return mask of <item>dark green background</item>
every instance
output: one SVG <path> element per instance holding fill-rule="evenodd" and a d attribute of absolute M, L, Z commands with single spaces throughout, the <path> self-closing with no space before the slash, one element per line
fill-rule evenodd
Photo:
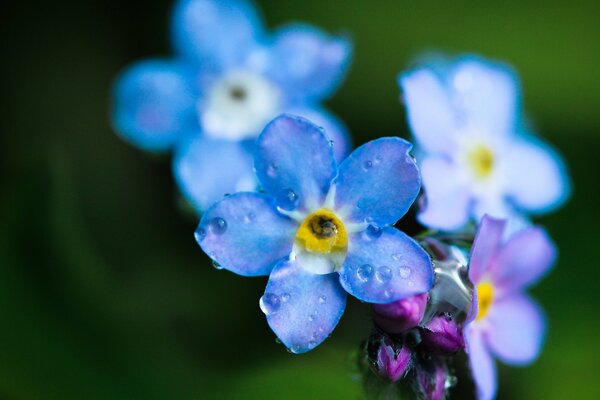
<path fill-rule="evenodd" d="M 291 356 L 275 339 L 257 305 L 266 279 L 248 279 L 214 269 L 192 239 L 197 220 L 182 211 L 170 173 L 169 157 L 150 156 L 117 139 L 108 124 L 109 88 L 115 76 L 125 65 L 144 57 L 170 55 L 166 23 L 171 1 L 109 1 L 53 2 L 4 1 L 2 5 L 0 143 L 0 399 L 188 399 L 361 398 L 360 386 L 352 374 L 351 353 L 370 329 L 366 307 L 353 301 L 332 337 L 309 355 Z M 573 198 L 560 212 L 540 218 L 560 247 L 560 260 L 554 272 L 532 291 L 550 316 L 546 348 L 538 362 L 530 368 L 501 368 L 501 399 L 600 399 L 598 317 L 598 244 L 600 89 L 600 8 L 597 1 L 531 2 L 400 1 L 264 0 L 260 2 L 269 27 L 291 20 L 303 20 L 331 30 L 348 32 L 355 41 L 355 59 L 347 81 L 328 105 L 349 124 L 357 144 L 384 135 L 408 136 L 403 110 L 399 104 L 395 76 L 417 52 L 430 49 L 477 53 L 511 62 L 522 76 L 525 106 L 541 134 L 558 148 L 566 158 L 574 184 Z M 404 221 L 400 226 L 414 234 L 416 227 Z"/>

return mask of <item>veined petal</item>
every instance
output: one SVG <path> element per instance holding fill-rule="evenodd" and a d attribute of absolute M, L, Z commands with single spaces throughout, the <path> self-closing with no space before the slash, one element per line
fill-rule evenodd
<path fill-rule="evenodd" d="M 303 353 L 312 349 L 326 339 L 336 326 L 344 311 L 346 302 L 346 294 L 338 282 L 338 274 L 316 275 L 308 272 L 297 262 L 284 260 L 275 267 L 271 274 L 264 294 L 260 301 L 262 310 L 266 314 L 269 325 L 281 341 L 294 353 Z"/>
<path fill-rule="evenodd" d="M 352 235 L 349 240 L 347 257 L 339 273 L 342 286 L 351 294 L 360 300 L 371 303 L 387 303 L 428 291 L 433 286 L 433 267 L 430 257 L 414 240 L 395 228 L 389 227 L 378 229 L 371 227 L 365 231 Z"/>
<path fill-rule="evenodd" d="M 342 37 L 330 36 L 316 27 L 296 24 L 284 27 L 276 33 L 276 37 L 271 49 L 272 76 L 286 91 L 289 97 L 295 101 L 317 100 L 330 96 L 339 85 L 348 70 L 352 49 L 351 43 L 347 39 Z"/>
<path fill-rule="evenodd" d="M 171 25 L 172 33 L 172 40 L 175 48 L 179 53 L 193 61 L 210 65 L 217 69 L 232 66 L 242 61 L 256 42 L 256 38 L 262 35 L 262 21 L 256 9 L 247 0 L 180 0 L 174 8 Z"/>
<path fill-rule="evenodd" d="M 497 387 L 497 380 L 495 363 L 488 350 L 484 342 L 482 331 L 471 325 L 466 327 L 467 350 L 471 372 L 475 383 L 478 400 L 491 400 L 495 398 Z"/>
<path fill-rule="evenodd" d="M 419 146 L 423 147 L 428 153 L 443 154 L 452 154 L 455 144 L 452 136 L 456 126 L 455 117 L 450 98 L 439 76 L 429 69 L 423 68 L 401 74 L 398 79 L 401 90 L 409 124 Z"/>
<path fill-rule="evenodd" d="M 324 109 L 315 107 L 297 106 L 286 110 L 287 114 L 298 115 L 307 119 L 323 129 L 326 136 L 333 144 L 333 148 L 336 161 L 340 164 L 348 155 L 352 146 L 352 141 L 346 126 L 336 115 Z"/>
<path fill-rule="evenodd" d="M 112 122 L 116 130 L 124 139 L 145 150 L 158 151 L 168 149 L 174 145 L 186 131 L 198 127 L 198 121 L 195 107 L 196 91 L 189 85 L 190 79 L 186 68 L 175 62 L 160 60 L 147 60 L 131 66 L 120 75 L 116 82 L 114 89 Z"/>
<path fill-rule="evenodd" d="M 505 162 L 508 186 L 508 191 L 507 195 L 511 198 L 521 207 L 534 212 L 545 212 L 557 208 L 568 198 L 570 192 L 569 183 L 564 164 L 560 157 L 546 145 L 539 142 L 520 140 L 513 144 L 507 153 Z"/>
<path fill-rule="evenodd" d="M 283 115 L 276 118 L 267 125 L 257 141 L 257 148 L 255 162 L 256 173 L 263 188 L 278 198 L 278 206 L 289 211 L 297 209 L 304 211 L 313 210 L 321 206 L 329 189 L 332 178 L 337 174 L 337 168 L 332 147 L 324 133 L 318 126 L 303 118 L 289 115 Z"/>
<path fill-rule="evenodd" d="M 279 260 L 287 256 L 291 251 L 297 226 L 295 222 L 277 212 L 274 199 L 272 197 L 257 193 L 236 193 L 216 203 L 204 213 L 195 234 L 197 241 L 208 256 L 223 267 L 235 273 L 246 276 L 268 275 Z"/>
<path fill-rule="evenodd" d="M 444 230 L 457 230 L 466 224 L 469 218 L 470 198 L 469 188 L 462 178 L 460 170 L 452 163 L 444 158 L 436 156 L 425 158 L 421 165 L 422 178 L 426 201 L 426 205 L 418 216 L 419 221 L 426 226 Z"/>
<path fill-rule="evenodd" d="M 396 137 L 389 137 L 375 140 L 367 143 L 352 152 L 340 166 L 338 175 L 334 182 L 335 190 L 335 207 L 346 220 L 360 223 L 365 222 L 381 227 L 394 224 L 407 212 L 419 192 L 421 183 L 418 169 L 414 160 L 409 153 L 412 147 L 411 143 Z"/>
<path fill-rule="evenodd" d="M 216 139 L 196 134 L 188 137 L 179 144 L 173 162 L 173 172 L 179 188 L 185 197 L 194 207 L 199 212 L 205 210 L 226 194 L 256 190 L 258 183 L 253 170 L 252 143 Z"/>
<path fill-rule="evenodd" d="M 556 248 L 544 229 L 539 227 L 532 227 L 516 233 L 512 236 L 499 252 L 497 257 L 490 266 L 490 273 L 493 279 L 494 285 L 506 291 L 518 291 L 534 283 L 549 271 L 556 259 L 557 255 Z"/>
<path fill-rule="evenodd" d="M 490 266 L 491 262 L 499 252 L 502 242 L 506 221 L 492 218 L 486 215 L 482 219 L 472 246 L 469 264 L 469 278 L 475 284 L 477 284 Z"/>
<path fill-rule="evenodd" d="M 507 66 L 499 63 L 493 63 L 469 55 L 457 61 L 448 79 L 448 83 L 452 89 L 452 102 L 457 116 L 471 126 L 482 128 L 482 133 L 486 132 L 493 135 L 502 135 L 514 133 L 518 118 L 519 105 L 518 80 L 515 73 Z"/>
<path fill-rule="evenodd" d="M 507 364 L 518 365 L 528 364 L 537 358 L 543 344 L 545 332 L 545 321 L 542 310 L 531 299 L 524 295 L 512 295 L 508 297 L 499 299 L 493 304 L 488 315 L 489 327 L 486 338 L 491 349 L 498 358 Z"/>

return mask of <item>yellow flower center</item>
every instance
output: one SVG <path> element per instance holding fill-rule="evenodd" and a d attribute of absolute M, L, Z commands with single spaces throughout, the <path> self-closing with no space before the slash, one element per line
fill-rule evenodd
<path fill-rule="evenodd" d="M 494 164 L 494 155 L 490 149 L 486 146 L 482 145 L 476 145 L 469 151 L 468 156 L 468 161 L 474 172 L 477 178 L 483 179 L 489 176 L 492 171 Z"/>
<path fill-rule="evenodd" d="M 338 217 L 331 211 L 327 209 L 319 209 L 308 216 L 303 222 L 299 228 L 296 235 L 296 242 L 308 251 L 325 254 L 338 251 L 345 251 L 347 247 L 347 234 L 344 225 Z"/>
<path fill-rule="evenodd" d="M 487 314 L 492 303 L 494 298 L 494 290 L 492 284 L 488 282 L 484 282 L 477 285 L 478 312 L 476 320 L 480 320 L 484 318 Z"/>

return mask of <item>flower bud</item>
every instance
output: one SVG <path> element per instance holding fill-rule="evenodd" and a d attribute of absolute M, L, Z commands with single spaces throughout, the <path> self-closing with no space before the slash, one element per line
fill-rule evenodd
<path fill-rule="evenodd" d="M 423 365 L 416 366 L 416 386 L 421 395 L 424 400 L 441 400 L 445 399 L 447 390 L 451 385 L 451 378 L 449 377 L 443 362 L 436 360 Z"/>
<path fill-rule="evenodd" d="M 393 334 L 398 334 L 417 326 L 422 319 L 427 305 L 428 296 L 425 292 L 417 295 L 406 298 L 387 304 L 376 304 L 372 305 L 374 322 L 386 332 Z"/>
<path fill-rule="evenodd" d="M 442 315 L 434 318 L 423 327 L 422 334 L 422 343 L 430 351 L 435 354 L 444 355 L 451 355 L 464 348 L 465 345 L 460 326 L 448 315 Z"/>
<path fill-rule="evenodd" d="M 396 382 L 402 378 L 406 372 L 410 364 L 412 357 L 411 351 L 405 346 L 395 345 L 387 339 L 381 340 L 379 348 L 377 350 L 375 363 L 376 371 L 380 376 L 392 382 Z"/>

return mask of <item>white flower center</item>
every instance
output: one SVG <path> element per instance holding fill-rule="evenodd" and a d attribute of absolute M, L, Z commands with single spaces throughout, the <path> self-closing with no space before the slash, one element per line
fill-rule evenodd
<path fill-rule="evenodd" d="M 215 83 L 208 94 L 207 101 L 200 106 L 201 123 L 205 133 L 215 137 L 230 139 L 242 139 L 257 136 L 268 122 L 275 116 L 280 108 L 281 98 L 278 88 L 260 75 L 242 70 L 231 72 Z"/>

